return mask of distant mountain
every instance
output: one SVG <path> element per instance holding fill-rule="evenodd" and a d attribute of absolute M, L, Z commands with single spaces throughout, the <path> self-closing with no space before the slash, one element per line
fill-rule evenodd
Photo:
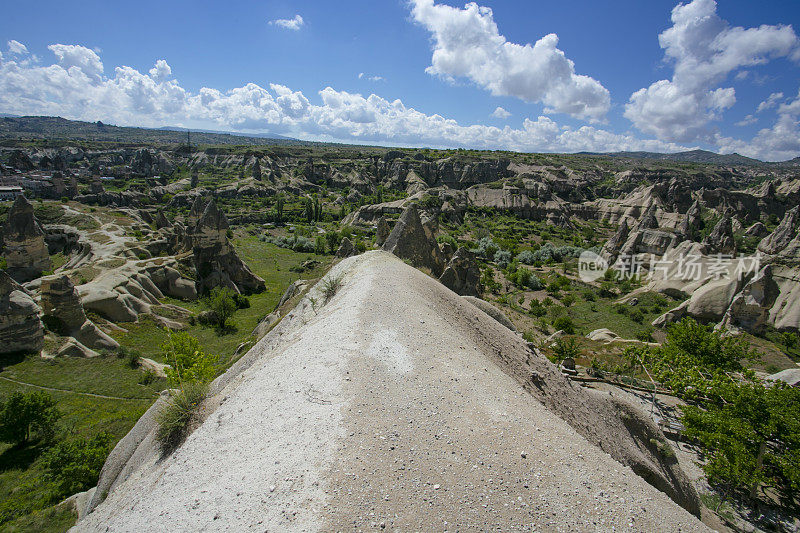
<path fill-rule="evenodd" d="M 725 155 L 703 150 L 692 150 L 678 153 L 636 152 L 592 153 L 590 155 L 602 155 L 608 157 L 614 157 L 630 159 L 645 159 L 665 161 L 710 164 L 724 166 L 759 166 L 772 164 L 735 153 Z"/>
<path fill-rule="evenodd" d="M 246 137 L 270 139 L 298 140 L 293 138 L 271 133 L 253 133 L 249 134 L 234 132 L 213 130 L 197 129 L 190 129 L 191 134 L 200 133 L 204 133 L 230 135 L 240 137 Z M 164 131 L 184 132 L 184 135 L 188 128 L 169 126 L 165 126 L 157 129 Z"/>
<path fill-rule="evenodd" d="M 3 114 L 0 118 L 0 139 L 24 140 L 28 139 L 84 141 L 141 144 L 186 144 L 186 128 L 166 127 L 158 129 L 131 127 L 122 127 L 105 124 L 101 121 L 93 122 L 73 121 L 58 117 L 36 116 L 17 117 Z M 297 144 L 306 142 L 269 133 L 248 135 L 225 132 L 191 130 L 191 144 L 206 145 L 257 145 L 280 144 Z"/>

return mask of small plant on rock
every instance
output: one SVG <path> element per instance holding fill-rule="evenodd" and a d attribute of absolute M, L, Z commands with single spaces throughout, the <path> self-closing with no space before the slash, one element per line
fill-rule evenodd
<path fill-rule="evenodd" d="M 322 291 L 325 302 L 326 303 L 337 293 L 343 282 L 343 275 L 339 275 L 335 276 L 330 275 L 322 281 Z"/>
<path fill-rule="evenodd" d="M 177 393 L 173 395 L 156 415 L 156 421 L 158 425 L 156 432 L 156 438 L 160 445 L 163 453 L 168 453 L 178 447 L 186 436 L 192 421 L 200 405 L 207 396 L 207 386 L 203 383 L 186 382 Z"/>

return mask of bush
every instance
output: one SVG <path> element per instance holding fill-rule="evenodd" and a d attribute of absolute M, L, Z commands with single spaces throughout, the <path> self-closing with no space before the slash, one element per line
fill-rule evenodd
<path fill-rule="evenodd" d="M 156 421 L 158 425 L 156 432 L 156 438 L 160 445 L 163 453 L 168 453 L 180 445 L 186 436 L 191 422 L 199 406 L 206 397 L 207 389 L 205 385 L 200 383 L 184 383 L 182 389 L 169 399 L 156 415 Z"/>
<path fill-rule="evenodd" d="M 477 247 L 471 250 L 472 252 L 485 258 L 486 259 L 493 259 L 495 255 L 499 250 L 499 246 L 494 243 L 491 238 L 487 236 L 480 239 L 477 244 Z"/>
<path fill-rule="evenodd" d="M 530 306 L 531 314 L 536 317 L 542 317 L 546 315 L 547 311 L 546 308 L 535 298 L 530 301 Z"/>
<path fill-rule="evenodd" d="M 556 361 L 553 361 L 559 363 L 567 358 L 575 359 L 581 353 L 574 339 L 570 339 L 558 338 L 553 349 L 553 350 Z"/>
<path fill-rule="evenodd" d="M 553 322 L 553 327 L 557 330 L 562 330 L 566 334 L 574 334 L 574 325 L 570 317 L 566 316 L 558 316 Z"/>
<path fill-rule="evenodd" d="M 322 283 L 322 291 L 324 299 L 326 303 L 336 294 L 341 286 L 343 281 L 343 275 L 333 276 L 330 275 L 324 279 Z"/>
<path fill-rule="evenodd" d="M 562 304 L 566 307 L 569 307 L 575 303 L 575 299 L 574 295 L 570 294 L 566 294 L 561 300 Z"/>
<path fill-rule="evenodd" d="M 596 300 L 596 295 L 594 291 L 590 289 L 585 289 L 582 293 L 584 300 L 588 302 L 592 302 Z"/>
<path fill-rule="evenodd" d="M 217 360 L 215 356 L 204 353 L 198 340 L 194 337 L 185 332 L 170 333 L 169 339 L 162 346 L 165 362 L 171 366 L 165 369 L 169 383 L 173 386 L 189 382 L 194 383 L 207 383 L 215 377 Z"/>
<path fill-rule="evenodd" d="M 646 342 L 653 342 L 654 340 L 652 333 L 653 333 L 653 328 L 647 328 L 649 329 L 643 330 L 636 334 L 636 338 L 641 341 Z"/>
<path fill-rule="evenodd" d="M 51 448 L 43 455 L 42 464 L 46 471 L 45 478 L 54 483 L 55 497 L 59 500 L 69 495 L 84 491 L 96 485 L 100 471 L 112 447 L 113 436 L 106 432 L 102 432 L 89 439 L 81 438 L 58 443 Z"/>
<path fill-rule="evenodd" d="M 124 359 L 126 363 L 130 368 L 134 369 L 138 368 L 141 355 L 139 351 L 125 347 L 126 346 L 120 346 L 117 352 L 117 356 Z"/>
<path fill-rule="evenodd" d="M 236 293 L 232 290 L 226 287 L 214 287 L 204 299 L 205 305 L 214 313 L 217 322 L 217 326 L 223 329 L 227 327 L 231 318 L 239 307 Z"/>
<path fill-rule="evenodd" d="M 46 441 L 53 437 L 56 423 L 61 416 L 61 414 L 56 407 L 56 401 L 48 394 L 42 391 L 36 391 L 31 393 L 13 392 L 6 401 L 0 404 L 0 441 L 16 445 L 28 443 L 34 434 Z"/>
<path fill-rule="evenodd" d="M 503 250 L 498 250 L 494 255 L 493 259 L 496 264 L 501 268 L 506 268 L 510 263 L 512 259 L 512 255 L 509 251 Z"/>
<path fill-rule="evenodd" d="M 644 316 L 643 312 L 639 309 L 635 309 L 629 313 L 629 318 L 635 322 L 640 323 L 640 324 L 644 321 Z"/>

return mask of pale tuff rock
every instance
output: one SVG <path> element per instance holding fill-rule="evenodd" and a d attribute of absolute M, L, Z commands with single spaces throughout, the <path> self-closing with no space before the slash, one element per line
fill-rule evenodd
<path fill-rule="evenodd" d="M 40 319 L 40 310 L 30 295 L 4 271 L 0 269 L 0 353 L 27 352 L 37 353 L 43 348 L 44 332 L 43 325 Z"/>
<path fill-rule="evenodd" d="M 201 294 L 217 286 L 227 287 L 239 293 L 248 294 L 262 292 L 265 288 L 264 280 L 252 273 L 239 257 L 227 237 L 229 227 L 227 219 L 222 211 L 217 208 L 216 204 L 213 200 L 208 203 L 194 227 L 189 229 L 189 236 L 191 240 L 194 264 L 198 275 L 196 291 Z M 191 209 L 194 213 L 196 203 Z M 192 216 L 190 212 L 190 222 Z"/>
<path fill-rule="evenodd" d="M 377 223 L 376 232 L 376 240 L 375 242 L 376 246 L 382 246 L 388 237 L 391 231 L 391 229 L 385 217 L 381 216 Z"/>
<path fill-rule="evenodd" d="M 180 276 L 175 259 L 158 258 L 150 260 L 130 262 L 118 268 L 104 272 L 88 283 L 77 287 L 84 308 L 95 312 L 114 322 L 135 322 L 141 313 L 152 313 L 152 307 L 159 305 L 159 300 L 166 295 L 185 300 L 196 299 L 197 295 L 193 282 Z"/>
<path fill-rule="evenodd" d="M 335 255 L 335 256 L 339 258 L 343 258 L 358 254 L 357 253 L 357 250 L 349 238 L 345 237 L 342 241 Z"/>
<path fill-rule="evenodd" d="M 480 270 L 473 254 L 464 247 L 460 247 L 453 256 L 439 279 L 441 283 L 458 294 L 464 296 L 479 296 L 482 291 L 480 280 Z"/>
<path fill-rule="evenodd" d="M 512 331 L 516 333 L 516 328 L 509 318 L 499 308 L 480 298 L 468 295 L 463 297 L 464 299 L 502 325 Z"/>
<path fill-rule="evenodd" d="M 33 207 L 24 196 L 18 196 L 14 202 L 9 212 L 7 221 L 3 229 L 4 255 L 7 262 L 7 269 L 10 275 L 19 282 L 29 281 L 41 276 L 42 272 L 50 269 L 51 264 L 43 230 L 34 214 Z"/>
<path fill-rule="evenodd" d="M 772 265 L 767 265 L 750 280 L 734 298 L 726 312 L 721 325 L 732 330 L 742 329 L 752 333 L 758 333 L 763 330 L 769 320 L 769 312 L 780 293 L 780 289 L 773 279 L 773 269 Z"/>
<path fill-rule="evenodd" d="M 710 234 L 706 236 L 702 243 L 707 255 L 721 254 L 726 255 L 735 255 L 736 251 L 736 245 L 733 232 L 731 217 L 725 214 L 720 220 L 713 229 Z"/>
<path fill-rule="evenodd" d="M 792 240 L 797 236 L 800 225 L 800 206 L 796 206 L 789 210 L 786 214 L 776 229 L 758 245 L 758 250 L 764 253 L 771 255 L 777 254 L 787 247 Z"/>
<path fill-rule="evenodd" d="M 329 531 L 366 528 L 385 519 L 396 530 L 431 531 L 446 521 L 453 529 L 480 530 L 498 522 L 546 530 L 553 514 L 569 530 L 595 529 L 600 522 L 610 529 L 624 529 L 634 516 L 636 529 L 646 530 L 708 531 L 690 512 L 699 514 L 699 499 L 677 463 L 663 455 L 664 435 L 639 409 L 606 395 L 594 395 L 566 379 L 558 369 L 516 335 L 430 278 L 384 252 L 370 252 L 341 261 L 330 274 L 345 279 L 340 291 L 322 307 L 311 303 L 322 294 L 319 286 L 230 369 L 213 383 L 196 429 L 175 452 L 164 458 L 154 443 L 155 416 L 163 400 L 146 413 L 109 456 L 88 509 L 94 509 L 77 524 L 75 531 L 135 531 L 157 522 L 162 529 L 256 530 L 268 523 L 281 530 Z M 531 482 L 505 484 L 492 508 L 483 507 L 478 488 L 499 475 Z M 369 472 L 369 484 L 351 472 Z M 547 475 L 535 476 L 541 464 L 547 465 Z M 599 491 L 611 496 L 593 505 Z M 476 432 L 474 427 L 494 427 L 492 432 Z M 531 505 L 542 512 L 532 516 Z"/>
<path fill-rule="evenodd" d="M 73 337 L 83 345 L 96 350 L 108 349 L 112 350 L 120 347 L 117 342 L 99 329 L 92 321 L 87 318 L 81 304 L 79 294 L 67 275 L 43 278 L 40 286 L 41 296 L 41 305 L 44 319 L 52 321 L 52 325 L 59 334 Z"/>
<path fill-rule="evenodd" d="M 746 229 L 744 233 L 745 236 L 752 237 L 762 238 L 769 234 L 769 232 L 762 222 L 756 222 Z"/>
<path fill-rule="evenodd" d="M 416 267 L 428 268 L 434 276 L 440 276 L 444 268 L 444 261 L 436 240 L 432 238 L 430 226 L 426 228 L 422 223 L 416 207 L 412 205 L 404 210 L 382 248 L 407 261 Z"/>
<path fill-rule="evenodd" d="M 603 247 L 600 254 L 610 264 L 614 263 L 620 251 L 627 240 L 629 233 L 629 229 L 627 221 L 623 220 L 615 234 L 609 239 Z"/>
<path fill-rule="evenodd" d="M 64 345 L 57 351 L 56 356 L 61 357 L 88 358 L 98 357 L 99 353 L 89 348 L 74 338 L 70 337 Z"/>

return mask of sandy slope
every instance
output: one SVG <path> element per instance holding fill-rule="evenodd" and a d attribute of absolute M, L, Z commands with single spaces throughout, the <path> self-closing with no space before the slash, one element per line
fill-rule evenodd
<path fill-rule="evenodd" d="M 598 448 L 536 400 L 489 358 L 491 347 L 464 333 L 465 328 L 486 326 L 491 319 L 432 280 L 386 253 L 373 252 L 343 261 L 335 270 L 346 272 L 342 289 L 329 303 L 303 306 L 250 351 L 255 362 L 222 390 L 218 407 L 172 456 L 160 460 L 152 453 L 128 479 L 114 488 L 105 502 L 75 527 L 81 531 L 297 531 L 386 529 L 435 531 L 482 530 L 594 531 L 598 530 L 675 531 L 706 530 L 698 520 Z"/>

